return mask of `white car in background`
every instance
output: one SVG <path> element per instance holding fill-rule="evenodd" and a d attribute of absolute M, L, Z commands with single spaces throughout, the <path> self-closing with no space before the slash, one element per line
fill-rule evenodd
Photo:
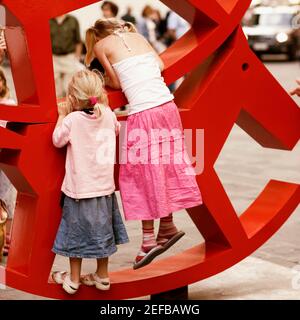
<path fill-rule="evenodd" d="M 249 44 L 253 51 L 259 56 L 266 53 L 277 53 L 286 54 L 290 60 L 294 60 L 299 56 L 300 48 L 300 6 L 280 6 L 278 7 L 259 7 L 252 9 L 252 11 L 248 13 L 248 18 L 243 28 L 245 34 L 248 39 Z"/>

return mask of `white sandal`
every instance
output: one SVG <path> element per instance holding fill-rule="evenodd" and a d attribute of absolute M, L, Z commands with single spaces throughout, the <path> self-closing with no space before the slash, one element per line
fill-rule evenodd
<path fill-rule="evenodd" d="M 67 293 L 71 295 L 75 294 L 78 290 L 80 286 L 80 283 L 75 283 L 72 281 L 71 281 L 69 273 L 65 272 L 53 272 L 52 274 L 52 278 L 57 284 L 61 284 L 63 288 Z"/>
<path fill-rule="evenodd" d="M 82 277 L 81 278 L 81 282 L 86 285 L 89 286 L 94 286 L 99 290 L 106 291 L 110 289 L 110 279 L 108 278 L 101 278 L 95 273 L 93 274 L 89 274 Z"/>

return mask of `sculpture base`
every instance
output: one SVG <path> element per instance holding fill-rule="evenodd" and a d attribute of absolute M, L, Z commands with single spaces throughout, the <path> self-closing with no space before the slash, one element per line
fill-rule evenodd
<path fill-rule="evenodd" d="M 188 300 L 188 286 L 186 286 L 177 289 L 157 294 L 151 295 L 150 300 L 155 301 L 162 300 L 160 301 L 167 300 Z"/>

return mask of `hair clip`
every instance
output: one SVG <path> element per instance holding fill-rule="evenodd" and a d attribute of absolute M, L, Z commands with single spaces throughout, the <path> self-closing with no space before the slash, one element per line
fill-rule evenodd
<path fill-rule="evenodd" d="M 94 97 L 90 97 L 89 100 L 92 106 L 96 105 L 98 102 L 98 101 L 97 97 L 93 96 Z"/>

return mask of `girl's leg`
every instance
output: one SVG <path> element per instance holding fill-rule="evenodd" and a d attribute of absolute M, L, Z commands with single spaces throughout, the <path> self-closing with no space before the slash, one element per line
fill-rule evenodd
<path fill-rule="evenodd" d="M 154 230 L 154 220 L 151 220 L 147 221 L 142 221 L 143 238 L 142 243 L 141 251 L 147 253 L 155 247 L 157 246 L 157 242 L 156 242 Z"/>
<path fill-rule="evenodd" d="M 80 258 L 70 258 L 70 278 L 72 282 L 76 283 L 80 283 L 80 279 L 81 269 L 82 259 Z"/>
<path fill-rule="evenodd" d="M 70 274 L 66 272 L 53 272 L 52 274 L 52 278 L 57 284 L 61 284 L 64 290 L 69 294 L 75 294 L 78 290 L 80 286 L 81 282 L 80 279 L 81 267 L 82 259 L 80 258 L 69 258 L 70 264 Z"/>
<path fill-rule="evenodd" d="M 102 259 L 97 259 L 97 267 L 96 274 L 91 276 L 94 281 L 94 285 L 95 285 L 97 289 L 106 291 L 110 289 L 110 283 L 108 271 L 108 264 L 109 258 L 100 258 Z"/>
<path fill-rule="evenodd" d="M 173 239 L 171 240 L 168 239 L 166 244 L 165 246 L 161 245 L 156 241 L 154 231 L 154 221 L 152 220 L 150 221 L 143 221 L 142 226 L 143 224 L 143 241 L 141 249 L 139 253 L 136 258 L 133 268 L 136 269 L 143 267 L 147 265 L 153 261 L 157 256 L 161 254 L 165 251 L 174 243 Z"/>
<path fill-rule="evenodd" d="M 107 258 L 103 258 L 101 259 L 97 259 L 97 267 L 96 274 L 97 274 L 99 278 L 104 279 L 102 278 L 107 278 L 109 277 L 108 272 L 108 263 L 109 259 Z"/>
<path fill-rule="evenodd" d="M 109 259 L 108 257 L 106 258 L 101 258 L 97 259 L 97 269 L 95 273 L 93 274 L 89 274 L 81 277 L 81 282 L 86 285 L 89 286 L 96 286 L 97 289 L 102 290 L 109 290 L 110 288 L 110 283 L 108 271 L 108 263 Z"/>
<path fill-rule="evenodd" d="M 142 221 L 142 225 L 143 235 L 142 245 L 140 251 L 135 259 L 134 268 L 135 269 L 142 267 L 150 263 L 155 257 L 161 253 L 162 253 L 162 247 L 157 245 L 154 232 L 154 223 L 153 219 L 148 221 Z"/>
<path fill-rule="evenodd" d="M 159 233 L 158 231 L 157 242 L 158 244 L 163 245 L 170 239 L 179 232 L 178 231 L 178 230 L 174 223 L 173 218 L 173 214 L 171 213 L 168 217 L 162 218 L 160 220 Z"/>

